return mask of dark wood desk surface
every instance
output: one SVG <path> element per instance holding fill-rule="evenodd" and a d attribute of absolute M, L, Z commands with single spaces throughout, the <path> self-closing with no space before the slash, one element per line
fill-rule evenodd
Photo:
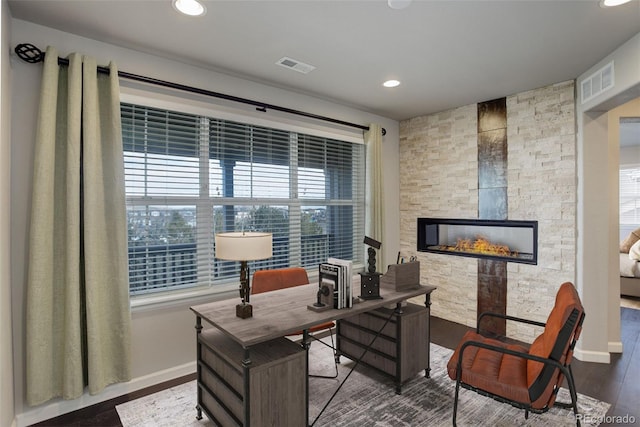
<path fill-rule="evenodd" d="M 220 330 L 245 348 L 263 342 L 296 332 L 324 322 L 340 319 L 400 302 L 413 297 L 430 294 L 436 288 L 432 286 L 419 286 L 413 289 L 402 291 L 397 291 L 381 288 L 380 293 L 382 299 L 362 301 L 354 304 L 352 308 L 340 309 L 331 309 L 319 312 L 308 309 L 307 305 L 315 303 L 318 286 L 316 282 L 311 284 L 258 294 L 250 296 L 253 307 L 253 317 L 245 319 L 238 318 L 235 314 L 235 307 L 241 300 L 236 298 L 196 305 L 189 308 L 200 318 Z"/>

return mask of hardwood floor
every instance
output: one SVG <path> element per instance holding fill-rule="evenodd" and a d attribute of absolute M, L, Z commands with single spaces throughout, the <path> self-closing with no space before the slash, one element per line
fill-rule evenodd
<path fill-rule="evenodd" d="M 572 366 L 578 392 L 612 404 L 607 414 L 611 419 L 600 425 L 607 426 L 616 426 L 631 425 L 622 418 L 617 420 L 613 417 L 634 417 L 636 425 L 640 425 L 640 408 L 638 404 L 638 396 L 640 396 L 640 371 L 640 310 L 621 308 L 621 331 L 624 353 L 612 355 L 610 365 L 584 362 L 574 359 Z M 40 427 L 73 427 L 77 426 L 110 427 L 122 427 L 115 406 L 127 401 L 129 401 L 196 378 L 194 374 L 151 387 L 98 404 L 33 425 Z M 431 318 L 431 334 L 432 342 L 448 348 L 454 348 L 468 327 L 438 318 Z"/>
<path fill-rule="evenodd" d="M 77 427 L 81 426 L 90 427 L 122 427 L 120 420 L 115 407 L 125 402 L 133 400 L 197 378 L 195 373 L 190 375 L 182 377 L 140 390 L 103 402 L 48 420 L 32 425 L 40 427 Z"/>
<path fill-rule="evenodd" d="M 610 364 L 599 364 L 576 361 L 572 365 L 578 391 L 604 401 L 609 402 L 612 406 L 607 415 L 620 416 L 634 416 L 636 425 L 640 425 L 640 409 L 638 405 L 640 392 L 640 310 L 621 308 L 621 337 L 623 344 L 623 354 L 612 354 Z M 626 422 L 613 422 L 606 425 L 630 425 Z"/>

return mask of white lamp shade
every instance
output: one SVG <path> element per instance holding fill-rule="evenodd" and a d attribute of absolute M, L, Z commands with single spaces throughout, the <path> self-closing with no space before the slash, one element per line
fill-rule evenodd
<path fill-rule="evenodd" d="M 272 257 L 272 234 L 259 232 L 230 232 L 226 233 L 219 233 L 215 235 L 216 252 L 215 255 L 217 259 L 236 261 L 248 261 L 266 259 Z"/>

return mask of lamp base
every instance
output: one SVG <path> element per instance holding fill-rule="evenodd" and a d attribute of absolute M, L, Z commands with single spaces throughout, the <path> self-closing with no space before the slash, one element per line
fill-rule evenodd
<path fill-rule="evenodd" d="M 236 305 L 236 316 L 240 318 L 244 319 L 252 317 L 252 304 L 248 304 L 244 303 L 246 304 L 240 304 Z"/>

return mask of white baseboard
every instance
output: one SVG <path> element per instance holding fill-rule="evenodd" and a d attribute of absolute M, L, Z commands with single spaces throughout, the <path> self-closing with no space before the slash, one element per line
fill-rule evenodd
<path fill-rule="evenodd" d="M 15 416 L 15 427 L 24 427 L 71 412 L 114 398 L 157 384 L 196 372 L 196 361 L 136 378 L 126 383 L 113 384 L 105 388 L 103 392 L 97 395 L 90 395 L 86 393 L 79 398 L 72 400 L 64 400 L 58 399 L 33 408 L 29 408 L 24 412 Z"/>
<path fill-rule="evenodd" d="M 609 342 L 608 345 L 608 349 L 610 353 L 622 353 L 623 351 L 623 346 L 622 342 L 618 342 Z"/>
<path fill-rule="evenodd" d="M 574 351 L 574 357 L 579 360 L 585 362 L 591 362 L 609 364 L 610 362 L 610 352 L 604 352 L 583 350 L 576 348 Z"/>

